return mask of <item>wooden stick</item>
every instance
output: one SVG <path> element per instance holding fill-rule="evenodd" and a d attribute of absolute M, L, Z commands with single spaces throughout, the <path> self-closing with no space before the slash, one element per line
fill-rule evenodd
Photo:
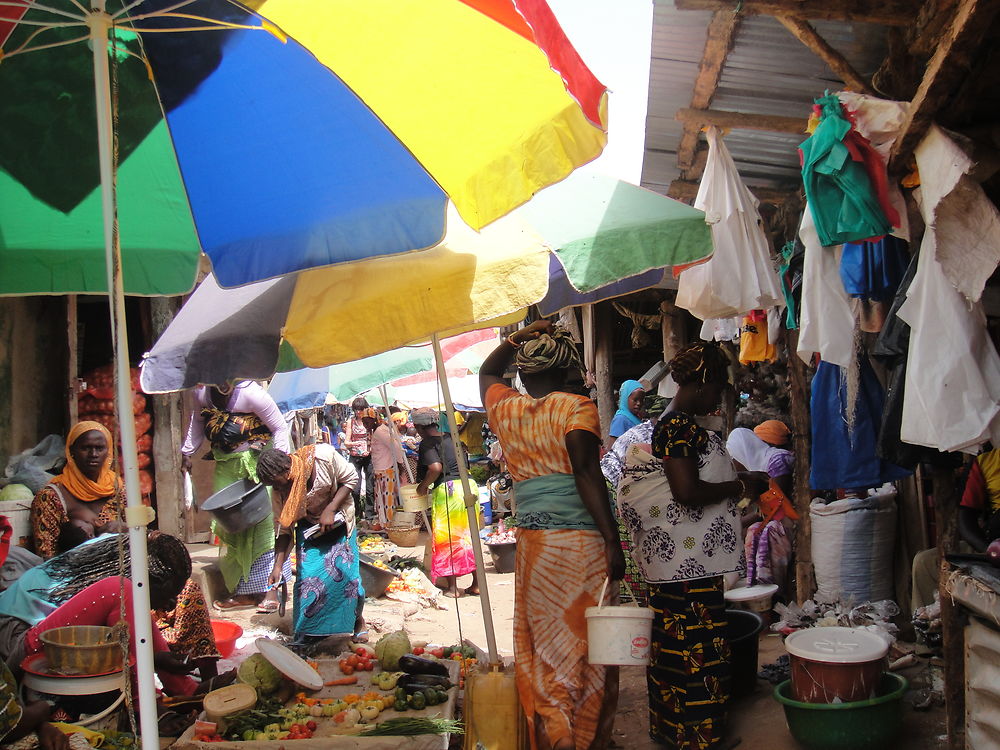
<path fill-rule="evenodd" d="M 683 10 L 716 11 L 725 10 L 732 12 L 737 9 L 743 15 L 792 15 L 807 19 L 859 22 L 893 26 L 909 26 L 915 22 L 921 3 L 908 0 L 886 0 L 876 3 L 865 0 L 743 0 L 739 3 L 734 3 L 730 0 L 675 0 L 676 9 Z"/>
<path fill-rule="evenodd" d="M 683 108 L 677 111 L 675 118 L 680 121 L 698 127 L 710 125 L 715 125 L 721 128 L 742 129 L 806 134 L 807 119 L 803 117 L 796 117 L 750 114 L 731 111 Z"/>
<path fill-rule="evenodd" d="M 937 541 L 940 570 L 939 578 L 944 666 L 944 693 L 946 708 L 946 725 L 950 750 L 965 750 L 965 681 L 964 658 L 964 632 L 961 611 L 953 602 L 947 588 L 947 582 L 951 569 L 945 558 L 946 554 L 956 550 L 958 538 L 958 499 L 954 484 L 954 472 L 948 469 L 934 468 L 932 479 Z"/>
<path fill-rule="evenodd" d="M 806 384 L 805 365 L 797 354 L 798 332 L 785 331 L 784 336 L 789 378 L 791 428 L 793 435 L 793 446 L 795 459 L 793 504 L 800 517 L 796 523 L 795 564 L 796 598 L 799 604 L 812 597 L 816 589 L 815 576 L 811 554 L 811 522 L 809 513 L 812 495 L 809 483 L 811 440 L 811 427 L 809 411 L 809 392 Z"/>
<path fill-rule="evenodd" d="M 776 16 L 776 20 L 780 23 L 803 44 L 826 63 L 833 73 L 852 90 L 871 95 L 877 94 L 867 81 L 855 71 L 853 67 L 845 57 L 835 49 L 805 20 L 791 16 Z"/>

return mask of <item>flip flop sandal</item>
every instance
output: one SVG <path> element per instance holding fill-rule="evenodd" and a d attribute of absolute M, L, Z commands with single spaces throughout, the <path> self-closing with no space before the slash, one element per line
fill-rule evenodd
<path fill-rule="evenodd" d="M 219 611 L 232 611 L 252 609 L 256 608 L 258 605 L 254 603 L 243 604 L 235 601 L 231 598 L 227 599 L 213 601 L 212 606 L 215 609 Z"/>
<path fill-rule="evenodd" d="M 277 613 L 279 609 L 279 604 L 277 601 L 265 600 L 256 606 L 256 613 L 261 614 Z"/>
<path fill-rule="evenodd" d="M 369 643 L 369 630 L 363 630 L 354 634 L 352 638 L 352 642 L 357 643 Z"/>

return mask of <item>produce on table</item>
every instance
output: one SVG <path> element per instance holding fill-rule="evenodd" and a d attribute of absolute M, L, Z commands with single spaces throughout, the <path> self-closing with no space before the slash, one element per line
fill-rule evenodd
<path fill-rule="evenodd" d="M 464 734 L 464 725 L 459 721 L 436 718 L 412 718 L 389 719 L 364 732 L 362 736 L 408 736 L 426 734 Z"/>
<path fill-rule="evenodd" d="M 995 566 L 1000 566 L 1000 540 L 995 540 L 987 546 L 986 554 L 989 562 Z"/>
<path fill-rule="evenodd" d="M 418 568 L 412 568 L 402 572 L 400 576 L 392 580 L 386 590 L 389 593 L 406 593 L 425 594 L 425 576 Z"/>
<path fill-rule="evenodd" d="M 515 543 L 516 539 L 513 531 L 506 528 L 502 519 L 495 528 L 494 532 L 486 536 L 484 540 L 486 544 L 504 544 Z"/>
<path fill-rule="evenodd" d="M 384 670 L 395 671 L 399 668 L 399 658 L 411 652 L 411 646 L 407 633 L 401 630 L 385 635 L 376 643 L 375 652 L 380 664 Z"/>
<path fill-rule="evenodd" d="M 379 688 L 386 691 L 395 689 L 398 679 L 406 673 L 404 672 L 393 672 L 383 671 L 373 675 L 372 679 L 372 683 Z"/>
<path fill-rule="evenodd" d="M 385 541 L 381 536 L 375 535 L 365 535 L 360 537 L 359 542 L 359 551 L 366 554 L 380 554 L 386 552 L 386 545 Z"/>
<path fill-rule="evenodd" d="M 447 667 L 436 660 L 427 659 L 417 655 L 408 654 L 403 656 L 399 660 L 399 668 L 404 671 L 410 674 L 428 674 L 439 675 L 445 677 L 449 675 Z"/>
<path fill-rule="evenodd" d="M 257 689 L 259 694 L 270 695 L 276 692 L 282 681 L 282 677 L 278 670 L 260 653 L 255 653 L 250 656 L 238 667 L 237 676 L 240 681 Z"/>

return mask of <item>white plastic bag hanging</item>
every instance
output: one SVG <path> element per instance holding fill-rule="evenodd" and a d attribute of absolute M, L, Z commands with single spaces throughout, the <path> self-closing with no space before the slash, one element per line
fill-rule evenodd
<path fill-rule="evenodd" d="M 182 472 L 183 480 L 183 497 L 185 509 L 189 511 L 193 508 L 194 504 L 193 484 L 190 472 L 185 471 Z"/>
<path fill-rule="evenodd" d="M 757 208 L 757 200 L 742 182 L 732 158 L 722 140 L 718 128 L 710 127 L 707 133 L 709 151 L 705 170 L 694 206 L 704 212 L 712 230 L 714 254 L 708 261 L 682 271 L 679 278 L 676 304 L 702 320 L 740 316 L 752 310 L 768 308 L 785 303 L 780 284 L 770 256 L 769 246 Z"/>

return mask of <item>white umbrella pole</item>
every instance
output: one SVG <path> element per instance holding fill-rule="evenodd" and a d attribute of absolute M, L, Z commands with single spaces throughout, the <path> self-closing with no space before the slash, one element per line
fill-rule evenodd
<path fill-rule="evenodd" d="M 439 339 L 436 333 L 432 338 L 437 373 L 442 387 L 448 424 L 455 446 L 455 453 L 464 494 L 470 527 L 472 544 L 476 566 L 489 657 L 491 664 L 498 664 L 499 660 L 491 606 L 485 572 L 484 561 L 478 523 L 479 500 L 478 495 L 473 495 L 464 453 L 461 447 L 457 422 Z"/>
<path fill-rule="evenodd" d="M 127 502 L 126 519 L 129 529 L 134 626 L 132 635 L 135 641 L 137 667 L 142 750 L 159 750 L 154 675 L 148 573 L 147 539 L 146 526 L 152 517 L 152 511 L 142 505 L 139 487 L 135 429 L 132 414 L 132 399 L 120 249 L 115 234 L 116 202 L 112 155 L 113 139 L 108 48 L 111 19 L 106 13 L 104 0 L 90 0 L 93 13 L 87 14 L 92 48 L 96 101 L 98 142 L 109 300 L 114 356 L 117 409 Z"/>

